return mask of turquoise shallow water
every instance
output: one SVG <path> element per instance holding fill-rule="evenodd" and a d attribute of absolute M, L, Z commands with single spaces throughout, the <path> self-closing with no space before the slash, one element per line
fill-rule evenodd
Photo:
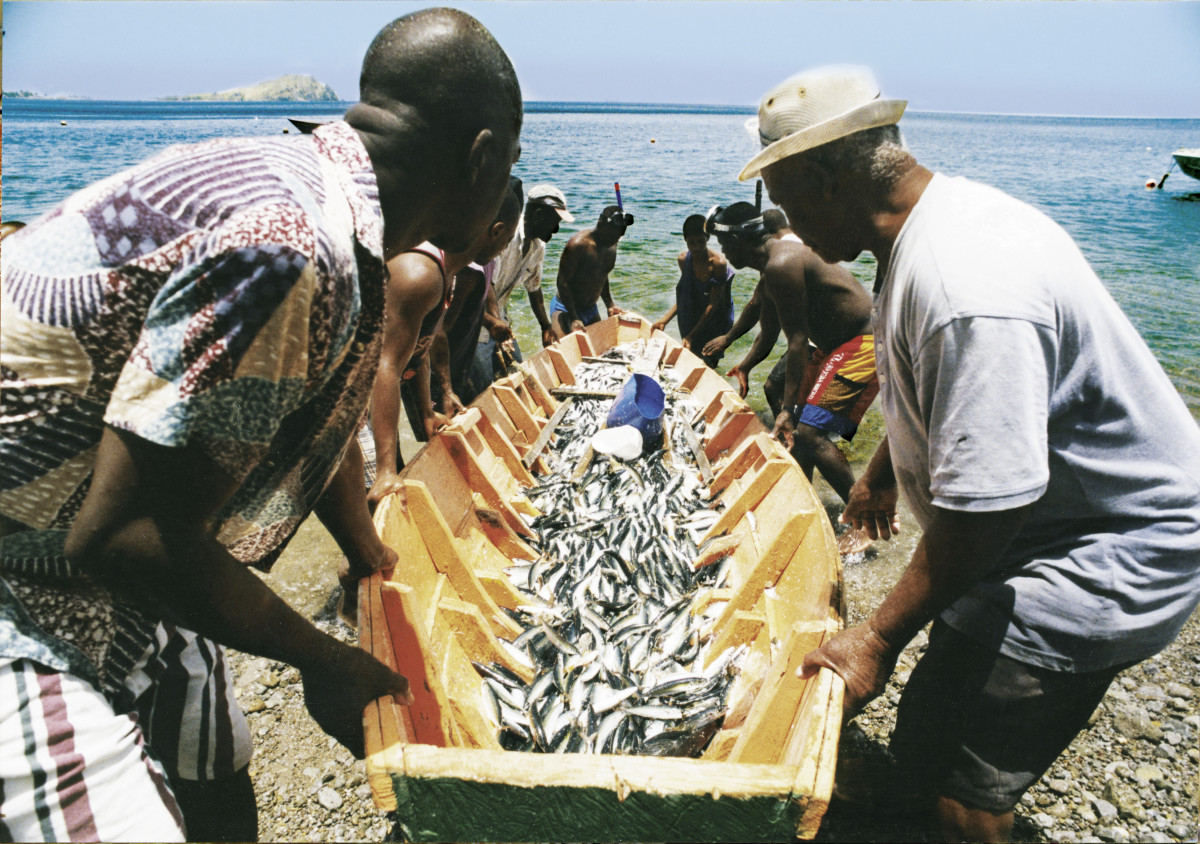
<path fill-rule="evenodd" d="M 1200 416 L 1200 185 L 1175 169 L 1162 190 L 1145 190 L 1146 179 L 1159 179 L 1172 164 L 1172 149 L 1200 146 L 1200 120 L 1100 119 L 918 113 L 906 115 L 901 125 L 918 160 L 933 169 L 990 183 L 1042 209 L 1069 230 L 1099 275 L 1147 341 L 1196 417 Z M 656 319 L 672 302 L 683 219 L 712 205 L 754 199 L 754 184 L 736 182 L 736 173 L 756 146 L 743 127 L 747 114 L 719 108 L 697 113 L 668 106 L 642 106 L 635 109 L 575 104 L 531 104 L 522 133 L 523 156 L 513 171 L 529 186 L 547 180 L 563 189 L 578 221 L 565 225 L 548 247 L 545 279 L 552 286 L 562 245 L 573 232 L 593 224 L 601 209 L 614 201 L 613 182 L 619 182 L 625 208 L 637 218 L 622 244 L 611 286 L 618 303 Z M 223 136 L 293 132 L 286 116 L 336 117 L 347 104 L 200 104 L 63 102 L 6 100 L 3 131 L 3 219 L 30 220 L 81 187 L 139 161 L 170 144 Z M 536 349 L 536 322 L 519 302 L 512 310 L 524 349 Z M 743 272 L 734 283 L 738 308 L 751 292 L 756 274 Z M 865 284 L 872 280 L 875 266 L 867 254 L 850 267 Z M 765 365 L 753 374 L 751 400 L 760 405 Z M 749 336 L 726 352 L 725 365 L 736 362 L 749 344 Z"/>

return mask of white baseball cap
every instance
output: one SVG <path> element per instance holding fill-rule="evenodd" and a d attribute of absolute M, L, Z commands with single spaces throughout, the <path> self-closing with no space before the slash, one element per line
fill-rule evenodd
<path fill-rule="evenodd" d="M 527 202 L 545 204 L 557 211 L 561 219 L 565 222 L 572 222 L 576 219 L 567 209 L 566 199 L 562 191 L 550 184 L 538 184 L 529 190 L 527 196 Z"/>

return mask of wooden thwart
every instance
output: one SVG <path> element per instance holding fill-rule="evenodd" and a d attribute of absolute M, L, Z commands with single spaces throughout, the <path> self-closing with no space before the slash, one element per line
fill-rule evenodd
<path fill-rule="evenodd" d="M 799 707 L 801 694 L 812 685 L 795 675 L 805 655 L 820 645 L 826 634 L 825 628 L 809 629 L 802 624 L 795 624 L 778 657 L 772 665 L 741 730 L 739 738 L 728 759 L 734 762 L 769 764 L 777 762 L 784 751 L 792 725 L 792 719 Z"/>
<path fill-rule="evenodd" d="M 521 632 L 521 628 L 497 606 L 481 583 L 467 560 L 463 558 L 455 544 L 453 533 L 445 522 L 425 487 L 420 484 L 409 484 L 407 494 L 408 506 L 435 563 L 463 598 L 473 603 L 483 611 L 497 634 L 514 637 Z"/>
<path fill-rule="evenodd" d="M 541 453 L 549 442 L 553 435 L 557 426 L 570 408 L 574 401 L 573 397 L 569 397 L 559 405 L 558 409 L 552 415 L 522 459 L 523 464 L 527 467 L 531 466 Z"/>
<path fill-rule="evenodd" d="M 596 389 L 580 388 L 568 386 L 554 387 L 550 392 L 554 397 L 603 398 L 614 398 L 618 395 L 617 391 L 601 390 Z"/>
<path fill-rule="evenodd" d="M 703 481 L 707 485 L 711 484 L 713 477 L 712 469 L 707 456 L 701 445 L 693 427 L 689 424 L 684 424 L 683 427 L 685 437 L 699 467 Z"/>

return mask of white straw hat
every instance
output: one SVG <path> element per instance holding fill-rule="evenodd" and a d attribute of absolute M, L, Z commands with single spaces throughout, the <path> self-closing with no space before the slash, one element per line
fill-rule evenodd
<path fill-rule="evenodd" d="M 869 68 L 852 66 L 827 66 L 804 71 L 789 78 L 766 93 L 762 99 L 757 117 L 747 121 L 746 126 L 765 148 L 740 171 L 739 180 L 743 181 L 757 176 L 763 168 L 782 159 L 866 129 L 898 123 L 908 101 L 882 99 L 880 89 Z"/>

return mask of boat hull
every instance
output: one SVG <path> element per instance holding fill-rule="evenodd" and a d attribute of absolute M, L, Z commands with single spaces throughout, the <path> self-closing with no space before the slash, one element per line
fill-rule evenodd
<path fill-rule="evenodd" d="M 1200 180 L 1200 149 L 1188 149 L 1186 150 L 1179 150 L 1173 153 L 1173 157 L 1178 164 L 1181 171 L 1192 178 Z"/>
<path fill-rule="evenodd" d="M 815 835 L 831 794 L 841 720 L 843 682 L 827 669 L 804 681 L 795 672 L 805 654 L 843 626 L 841 565 L 829 519 L 801 470 L 725 380 L 640 316 L 625 314 L 568 336 L 521 365 L 520 371 L 497 382 L 420 451 L 404 469 L 405 505 L 394 495 L 381 502 L 374 518 L 382 539 L 400 554 L 400 566 L 365 580 L 359 596 L 360 641 L 371 653 L 409 678 L 417 701 L 407 708 L 381 698 L 365 711 L 368 777 L 377 806 L 393 811 L 410 841 L 532 841 L 786 841 Z M 699 445 L 710 493 L 721 515 L 707 533 L 734 544 L 728 585 L 704 597 L 714 620 L 709 653 L 745 645 L 725 721 L 700 758 L 526 753 L 502 750 L 482 707 L 482 679 L 471 663 L 495 663 L 526 672 L 498 642 L 520 632 L 503 607 L 515 608 L 522 601 L 503 573 L 514 559 L 534 559 L 526 519 L 538 513 L 523 492 L 545 468 L 536 450 L 558 405 L 553 393 L 570 389 L 579 362 L 622 343 L 654 337 L 667 341 L 663 361 L 691 393 L 706 423 Z"/>

